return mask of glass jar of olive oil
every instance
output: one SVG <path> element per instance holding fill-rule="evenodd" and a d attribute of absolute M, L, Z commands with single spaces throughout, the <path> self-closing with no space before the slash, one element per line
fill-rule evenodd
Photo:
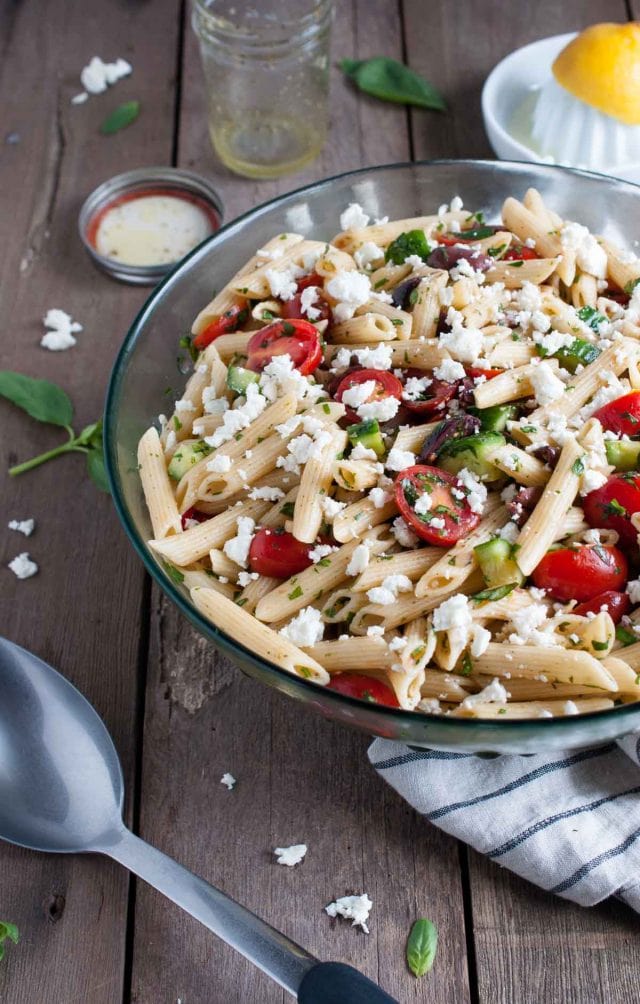
<path fill-rule="evenodd" d="M 329 50 L 333 0 L 254 0 L 253 4 L 240 0 L 193 0 L 192 23 L 199 41 L 207 89 L 210 137 L 215 151 L 222 162 L 234 172 L 253 178 L 271 178 L 297 171 L 317 156 L 323 145 L 327 129 Z"/>

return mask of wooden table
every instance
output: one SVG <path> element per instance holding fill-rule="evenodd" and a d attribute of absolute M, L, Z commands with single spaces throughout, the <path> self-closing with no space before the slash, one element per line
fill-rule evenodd
<path fill-rule="evenodd" d="M 241 901 L 322 958 L 352 961 L 402 1001 L 606 1004 L 637 1001 L 638 918 L 617 903 L 586 911 L 544 894 L 464 847 L 420 818 L 377 777 L 366 761 L 367 738 L 333 726 L 300 706 L 246 679 L 190 628 L 146 577 L 119 524 L 111 503 L 86 478 L 82 458 L 70 456 L 2 485 L 2 520 L 35 516 L 38 528 L 26 546 L 41 567 L 38 576 L 24 582 L 1 570 L 3 633 L 49 660 L 80 687 L 103 715 L 121 753 L 128 789 L 127 819 L 145 837 Z M 303 174 L 271 184 L 234 179 L 215 162 L 208 144 L 201 74 L 185 3 L 69 0 L 2 2 L 1 159 L 2 365 L 57 381 L 73 395 L 79 425 L 97 419 L 114 354 L 146 293 L 97 275 L 79 243 L 75 226 L 81 200 L 97 183 L 118 172 L 147 164 L 178 164 L 214 178 L 225 200 L 227 219 L 292 187 L 362 165 L 445 156 L 491 156 L 481 122 L 479 92 L 488 70 L 510 50 L 529 41 L 604 20 L 640 16 L 640 0 L 540 1 L 534 4 L 431 0 L 338 0 L 333 58 L 386 54 L 405 59 L 439 86 L 450 104 L 450 115 L 408 111 L 357 96 L 334 71 L 331 132 L 321 157 Z M 18 923 L 22 939 L 0 965 L 0 999 L 7 1004 L 217 1004 L 282 1001 L 284 992 L 159 895 L 104 859 L 39 856 L 4 845 L 0 852 L 0 918 Z M 58 442 L 58 434 L 0 402 L 2 429 L 1 469 Z M 73 107 L 80 69 L 93 54 L 130 59 L 135 73 L 107 94 Z M 433 973 L 417 982 L 404 967 L 404 943 L 412 921 L 423 914 L 438 923 L 440 943 Z M 67 310 L 86 327 L 73 351 L 55 354 L 40 349 L 41 317 L 53 305 Z M 374 901 L 370 936 L 326 917 L 322 907 L 336 896 L 366 890 Z M 142 114 L 133 127 L 108 138 L 97 131 L 108 110 L 129 97 L 141 100 Z M 276 866 L 271 848 L 301 841 L 311 847 L 302 869 Z M 2 565 L 24 548 L 25 540 L 6 530 L 2 534 Z M 239 779 L 232 793 L 218 782 L 226 770 Z"/>

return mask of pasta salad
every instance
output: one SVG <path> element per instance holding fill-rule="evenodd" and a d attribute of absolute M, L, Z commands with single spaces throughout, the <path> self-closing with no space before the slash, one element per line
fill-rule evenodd
<path fill-rule="evenodd" d="M 340 215 L 340 232 L 328 243 L 289 233 L 276 234 L 197 315 L 192 328 L 193 371 L 172 415 L 149 427 L 139 442 L 139 471 L 155 536 L 148 544 L 205 618 L 265 660 L 289 672 L 352 697 L 420 713 L 489 718 L 548 718 L 602 710 L 640 699 L 640 272 L 640 260 L 574 221 L 563 219 L 531 188 L 521 200 L 506 198 L 498 225 L 466 210 L 458 196 L 428 217 L 371 221 L 357 203 Z"/>

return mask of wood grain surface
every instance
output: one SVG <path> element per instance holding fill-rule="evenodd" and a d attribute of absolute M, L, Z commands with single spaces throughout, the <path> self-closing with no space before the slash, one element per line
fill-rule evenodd
<path fill-rule="evenodd" d="M 276 693 L 250 681 L 211 648 L 146 580 L 110 505 L 86 478 L 81 457 L 67 457 L 15 480 L 2 477 L 3 519 L 35 517 L 39 526 L 30 541 L 6 531 L 2 536 L 2 563 L 27 548 L 40 566 L 40 575 L 22 583 L 0 569 L 2 633 L 48 659 L 80 687 L 103 715 L 121 753 L 129 792 L 128 817 L 147 838 L 320 956 L 352 962 L 401 1000 L 438 1004 L 626 1004 L 637 999 L 636 916 L 617 903 L 586 911 L 547 895 L 466 849 L 419 817 L 379 779 L 366 762 L 367 738 L 336 727 Z M 15 3 L 0 1 L 0 157 L 2 366 L 57 380 L 71 393 L 79 426 L 98 417 L 112 359 L 145 293 L 110 281 L 93 270 L 75 234 L 80 201 L 100 181 L 131 166 L 176 163 L 208 175 L 221 189 L 228 219 L 290 188 L 352 168 L 418 157 L 491 156 L 480 118 L 480 86 L 490 69 L 505 53 L 529 41 L 601 20 L 624 20 L 628 13 L 622 0 L 511 5 L 501 1 L 337 0 L 332 59 L 386 54 L 405 59 L 442 89 L 451 109 L 447 116 L 384 105 L 358 94 L 333 69 L 330 136 L 317 162 L 295 177 L 260 183 L 233 177 L 216 162 L 209 146 L 202 77 L 186 4 L 167 0 L 136 4 L 125 0 L 52 0 Z M 5 1004 L 269 1004 L 286 999 L 282 991 L 155 892 L 100 858 L 44 857 L 3 845 L 0 851 L 0 918 L 17 922 L 23 938 L 0 965 L 0 1000 Z M 0 469 L 56 443 L 59 436 L 0 401 Z M 79 88 L 79 71 L 93 54 L 132 61 L 134 76 L 79 107 L 68 103 Z M 439 927 L 440 941 L 434 972 L 417 982 L 403 965 L 406 935 L 416 916 L 430 916 Z M 38 346 L 42 315 L 53 305 L 65 309 L 86 326 L 71 353 L 47 353 Z M 367 891 L 374 903 L 369 937 L 322 910 L 336 896 Z M 106 139 L 98 125 L 112 108 L 130 97 L 142 101 L 142 115 L 133 127 Z M 275 865 L 272 847 L 305 841 L 310 849 L 302 866 L 292 870 Z M 226 770 L 239 780 L 231 793 L 218 782 Z"/>

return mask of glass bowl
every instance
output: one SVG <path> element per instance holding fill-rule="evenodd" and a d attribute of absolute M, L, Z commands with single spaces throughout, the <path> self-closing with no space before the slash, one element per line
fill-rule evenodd
<path fill-rule="evenodd" d="M 155 289 L 131 326 L 116 360 L 108 389 L 105 422 L 105 450 L 114 503 L 130 540 L 154 579 L 194 626 L 247 674 L 316 709 L 320 714 L 366 732 L 417 746 L 460 752 L 533 753 L 584 747 L 608 741 L 640 728 L 640 703 L 574 717 L 499 722 L 430 716 L 360 702 L 294 676 L 265 661 L 205 620 L 191 603 L 187 590 L 171 581 L 146 544 L 152 533 L 137 472 L 136 448 L 139 437 L 157 415 L 166 409 L 168 387 L 177 398 L 186 380 L 176 365 L 177 344 L 200 309 L 246 260 L 278 232 L 291 231 L 328 240 L 339 230 L 339 214 L 351 202 L 360 203 L 371 217 L 403 218 L 429 213 L 458 193 L 470 211 L 483 210 L 488 221 L 498 220 L 503 199 L 508 195 L 521 196 L 533 185 L 556 211 L 627 247 L 630 243 L 629 223 L 639 214 L 640 194 L 634 185 L 593 174 L 556 167 L 508 162 L 457 160 L 383 166 L 347 173 L 295 191 L 256 208 L 227 225 L 191 253 Z"/>

